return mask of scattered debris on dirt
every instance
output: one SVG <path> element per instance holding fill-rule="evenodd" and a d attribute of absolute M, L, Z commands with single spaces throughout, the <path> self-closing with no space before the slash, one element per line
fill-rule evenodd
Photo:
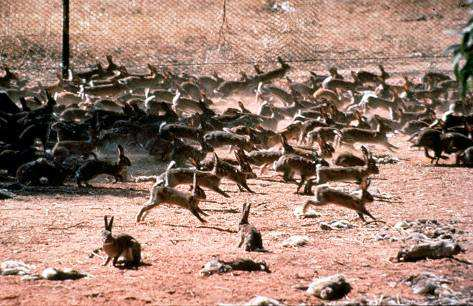
<path fill-rule="evenodd" d="M 437 12 L 433 12 L 435 13 L 427 14 L 420 14 L 416 16 L 409 17 L 401 19 L 402 22 L 415 22 L 432 20 L 439 19 L 439 20 L 444 18 L 443 15 L 442 15 Z"/>
<path fill-rule="evenodd" d="M 205 264 L 200 272 L 200 276 L 209 276 L 213 274 L 220 274 L 229 272 L 234 271 L 249 271 L 247 272 L 261 271 L 269 273 L 271 272 L 265 262 L 256 262 L 250 259 L 239 259 L 232 261 L 222 261 L 215 258 Z"/>
<path fill-rule="evenodd" d="M 246 306 L 283 306 L 284 304 L 280 302 L 279 301 L 269 297 L 261 296 L 258 295 L 243 305 Z"/>
<path fill-rule="evenodd" d="M 446 240 L 442 240 L 434 242 L 417 244 L 400 250 L 397 255 L 397 261 L 416 261 L 426 259 L 433 259 L 450 258 L 461 253 L 465 250 L 457 243 L 452 241 Z"/>
<path fill-rule="evenodd" d="M 438 221 L 434 220 L 421 219 L 416 221 L 401 221 L 395 224 L 394 228 L 401 232 L 418 233 L 425 235 L 429 240 L 436 239 L 453 239 L 455 235 L 461 235 L 465 233 L 461 230 L 457 229 L 454 224 L 456 222 L 450 222 L 450 224 L 442 224 Z M 410 238 L 409 234 L 407 237 Z"/>
<path fill-rule="evenodd" d="M 303 210 L 303 206 L 297 206 L 294 210 L 294 216 L 298 218 L 317 218 L 321 216 L 318 212 L 311 208 L 308 208 L 304 215 Z"/>
<path fill-rule="evenodd" d="M 393 156 L 388 154 L 381 154 L 383 155 L 379 155 L 373 156 L 373 157 L 377 164 L 396 164 L 400 162 L 399 158 Z"/>
<path fill-rule="evenodd" d="M 291 1 L 284 1 L 280 2 L 272 1 L 268 1 L 267 6 L 271 12 L 276 13 L 291 13 L 295 11 L 295 10 L 294 6 L 289 2 Z"/>
<path fill-rule="evenodd" d="M 334 275 L 332 276 L 322 277 L 314 280 L 309 286 L 306 292 L 310 295 L 314 295 L 324 300 L 332 300 L 339 299 L 343 297 L 348 294 L 351 290 L 351 286 L 345 279 L 343 275 Z"/>
<path fill-rule="evenodd" d="M 386 228 L 375 234 L 374 239 L 377 241 L 384 240 L 388 240 L 392 242 L 399 241 L 412 241 L 420 243 L 434 242 L 440 240 L 448 240 L 463 241 L 464 232 L 455 226 L 455 222 L 452 221 L 448 224 L 442 224 L 436 220 L 432 220 L 420 219 L 422 220 L 410 221 L 399 221 L 391 228 Z"/>
<path fill-rule="evenodd" d="M 413 275 L 406 279 L 405 283 L 412 288 L 413 293 L 417 294 L 428 295 L 433 295 L 438 296 L 442 294 L 441 290 L 445 290 L 449 287 L 444 285 L 451 283 L 447 278 L 441 277 L 429 272 L 423 272 L 416 275 Z"/>
<path fill-rule="evenodd" d="M 326 230 L 345 229 L 350 229 L 354 227 L 354 225 L 353 225 L 346 220 L 334 220 L 336 221 L 328 222 L 320 222 L 319 226 L 320 224 L 321 229 Z"/>
<path fill-rule="evenodd" d="M 310 240 L 311 239 L 307 236 L 295 235 L 296 236 L 292 236 L 285 240 L 282 244 L 283 247 L 298 247 L 306 245 Z"/>
<path fill-rule="evenodd" d="M 6 260 L 0 264 L 0 275 L 27 275 L 31 273 L 31 271 L 34 267 L 30 266 L 26 264 L 22 261 L 10 260 Z"/>

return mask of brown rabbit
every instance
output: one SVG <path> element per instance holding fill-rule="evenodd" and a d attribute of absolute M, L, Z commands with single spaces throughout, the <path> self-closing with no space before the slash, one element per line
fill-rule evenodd
<path fill-rule="evenodd" d="M 214 161 L 209 161 L 201 165 L 203 171 L 210 171 L 216 162 L 216 169 L 215 174 L 219 177 L 228 179 L 236 183 L 240 191 L 244 191 L 245 189 L 251 193 L 254 193 L 249 187 L 247 183 L 247 179 L 256 178 L 256 174 L 253 172 L 249 163 L 245 161 L 241 155 L 238 151 L 234 153 L 237 159 L 239 167 L 235 166 L 228 162 L 220 159 L 215 152 L 213 153 L 214 157 Z"/>
<path fill-rule="evenodd" d="M 103 244 L 102 248 L 108 257 L 103 265 L 105 266 L 113 259 L 112 263 L 115 268 L 120 257 L 124 257 L 124 267 L 133 267 L 137 268 L 141 263 L 141 246 L 139 242 L 134 238 L 126 234 L 122 234 L 115 236 L 112 235 L 112 229 L 114 217 L 112 216 L 109 223 L 107 220 L 107 216 L 104 216 L 105 228 L 102 232 Z"/>
<path fill-rule="evenodd" d="M 311 189 L 313 185 L 319 185 L 324 184 L 328 182 L 343 181 L 347 181 L 354 180 L 357 182 L 361 182 L 369 176 L 373 174 L 379 174 L 379 169 L 375 161 L 372 156 L 372 153 L 368 151 L 366 147 L 362 146 L 361 148 L 364 155 L 365 162 L 365 166 L 340 167 L 318 166 L 316 170 L 317 179 L 313 180 L 314 179 L 309 180 L 305 186 L 304 193 L 311 194 Z"/>
<path fill-rule="evenodd" d="M 391 151 L 399 148 L 389 143 L 386 135 L 386 131 L 382 130 L 382 125 L 378 125 L 377 130 L 359 129 L 361 128 L 347 127 L 343 128 L 339 131 L 337 131 L 337 135 L 335 141 L 338 147 L 343 144 L 353 147 L 355 143 L 371 144 L 375 144 L 382 145 Z"/>
<path fill-rule="evenodd" d="M 366 210 L 365 205 L 366 203 L 373 202 L 374 198 L 367 190 L 370 184 L 370 180 L 363 180 L 360 186 L 360 190 L 357 192 L 349 194 L 332 188 L 326 185 L 318 186 L 315 193 L 315 200 L 308 200 L 302 208 L 305 215 L 306 210 L 309 205 L 318 206 L 323 206 L 331 203 L 351 209 L 356 211 L 360 218 L 365 222 L 364 214 L 368 216 L 374 220 L 377 220 Z"/>
<path fill-rule="evenodd" d="M 261 234 L 253 225 L 249 224 L 248 220 L 249 212 L 251 207 L 251 203 L 249 204 L 243 204 L 242 212 L 242 216 L 241 220 L 239 224 L 239 230 L 241 235 L 241 239 L 238 246 L 240 248 L 244 243 L 245 247 L 245 251 L 251 252 L 252 251 L 264 251 Z"/>
<path fill-rule="evenodd" d="M 152 209 L 164 203 L 176 205 L 189 210 L 200 222 L 205 223 L 206 221 L 200 215 L 209 216 L 199 208 L 198 204 L 202 198 L 198 195 L 197 175 L 197 171 L 194 171 L 193 176 L 193 193 L 180 191 L 172 187 L 169 187 L 169 184 L 165 184 L 165 186 L 154 185 L 151 189 L 150 193 L 150 197 L 136 216 L 136 221 L 139 222 L 143 220 L 149 212 Z M 169 182 L 169 177 L 166 177 L 165 181 Z"/>

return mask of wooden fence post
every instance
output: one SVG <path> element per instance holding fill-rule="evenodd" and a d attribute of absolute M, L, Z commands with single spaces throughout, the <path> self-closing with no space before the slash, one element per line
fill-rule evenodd
<path fill-rule="evenodd" d="M 70 64 L 70 52 L 69 29 L 69 0 L 63 0 L 63 25 L 62 48 L 62 74 L 63 78 L 67 78 Z"/>

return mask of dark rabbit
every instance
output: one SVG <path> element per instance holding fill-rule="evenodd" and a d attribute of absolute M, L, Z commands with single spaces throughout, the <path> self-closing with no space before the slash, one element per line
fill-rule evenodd
<path fill-rule="evenodd" d="M 465 151 L 458 155 L 456 163 L 460 165 L 462 165 L 466 167 L 473 167 L 473 146 L 470 147 L 465 150 Z"/>
<path fill-rule="evenodd" d="M 240 248 L 243 244 L 245 247 L 245 251 L 251 252 L 252 251 L 264 251 L 261 234 L 253 225 L 249 224 L 248 220 L 249 212 L 251 207 L 251 203 L 249 204 L 243 204 L 242 212 L 242 216 L 241 220 L 239 224 L 239 230 L 241 235 L 241 239 L 238 246 Z"/>
<path fill-rule="evenodd" d="M 39 159 L 26 163 L 20 166 L 17 170 L 16 175 L 18 182 L 25 185 L 36 186 L 46 185 L 49 186 L 58 186 L 63 185 L 67 175 L 67 172 L 62 166 L 49 161 L 44 158 L 39 158 Z"/>
<path fill-rule="evenodd" d="M 124 156 L 124 150 L 122 146 L 118 144 L 117 148 L 118 152 L 118 162 L 112 163 L 107 161 L 95 160 L 89 160 L 82 165 L 77 171 L 75 176 L 78 187 L 83 187 L 83 182 L 88 188 L 89 186 L 88 181 L 102 174 L 110 175 L 114 177 L 116 182 L 125 180 L 122 173 L 126 168 L 126 167 L 131 166 L 131 162 L 128 157 Z"/>

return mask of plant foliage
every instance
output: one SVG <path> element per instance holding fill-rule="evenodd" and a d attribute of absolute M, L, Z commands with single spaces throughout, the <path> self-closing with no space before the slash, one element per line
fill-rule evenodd
<path fill-rule="evenodd" d="M 460 44 L 453 45 L 449 48 L 453 53 L 453 58 L 454 72 L 457 79 L 459 83 L 461 95 L 463 99 L 471 89 L 471 85 L 469 84 L 469 80 L 473 78 L 473 17 L 471 17 L 466 25 L 462 30 L 462 38 Z M 471 1 L 470 4 L 471 7 Z"/>

